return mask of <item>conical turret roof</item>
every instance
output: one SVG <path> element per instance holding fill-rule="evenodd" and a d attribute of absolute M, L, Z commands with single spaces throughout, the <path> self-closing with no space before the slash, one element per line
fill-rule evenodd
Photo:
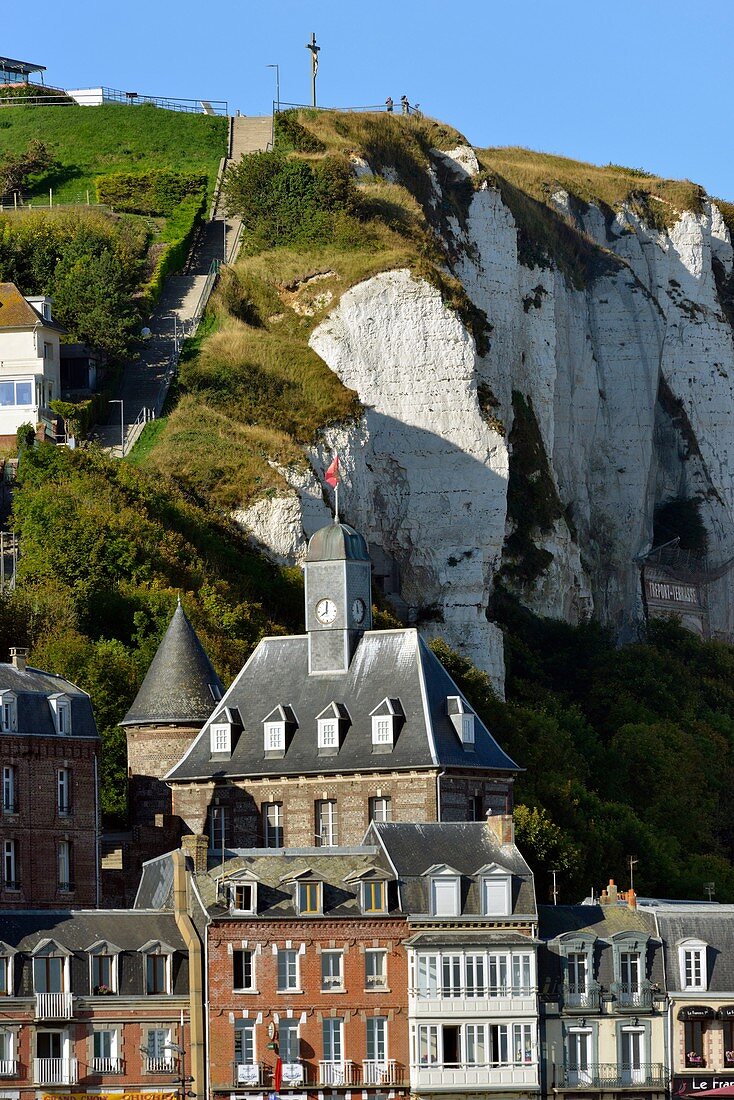
<path fill-rule="evenodd" d="M 223 687 L 197 635 L 179 602 L 165 635 L 160 644 L 134 702 L 120 725 L 127 726 L 170 724 L 200 726 L 205 723 L 223 692 Z"/>

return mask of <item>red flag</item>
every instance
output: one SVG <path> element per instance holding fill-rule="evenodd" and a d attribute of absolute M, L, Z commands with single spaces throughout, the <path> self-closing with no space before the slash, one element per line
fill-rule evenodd
<path fill-rule="evenodd" d="M 339 482 L 339 459 L 337 454 L 328 468 L 325 475 L 326 482 L 335 489 L 336 489 Z"/>
<path fill-rule="evenodd" d="M 282 1073 L 283 1065 L 281 1057 L 277 1057 L 276 1059 L 273 1077 L 274 1092 L 279 1092 L 282 1084 Z"/>

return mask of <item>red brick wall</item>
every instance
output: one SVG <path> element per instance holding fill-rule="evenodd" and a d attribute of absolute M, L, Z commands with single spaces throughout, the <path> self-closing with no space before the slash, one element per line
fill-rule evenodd
<path fill-rule="evenodd" d="M 0 890 L 0 909 L 32 907 L 83 907 L 96 905 L 96 837 L 94 764 L 99 742 L 71 737 L 28 737 L 3 734 L 0 738 L 0 767 L 10 764 L 16 768 L 17 815 L 3 815 L 0 819 L 0 839 L 16 839 L 17 864 L 16 875 L 21 887 L 19 891 Z M 72 843 L 72 876 L 74 889 L 70 894 L 58 890 L 58 842 L 64 838 Z M 57 808 L 57 771 L 65 767 L 71 770 L 71 816 L 59 816 Z"/>
<path fill-rule="evenodd" d="M 217 921 L 209 929 L 210 1034 L 209 1054 L 212 1089 L 232 1092 L 235 1019 L 246 1015 L 251 1019 L 262 1015 L 255 1029 L 255 1059 L 272 1070 L 277 1053 L 268 1049 L 267 1025 L 275 1022 L 275 1014 L 285 1016 L 291 1008 L 295 1017 L 305 1016 L 299 1030 L 301 1056 L 309 1071 L 309 1081 L 316 1082 L 319 1058 L 323 1058 L 322 1039 L 322 1019 L 333 1014 L 344 1018 L 344 1058 L 359 1064 L 366 1058 L 366 1016 L 387 1016 L 388 1056 L 403 1066 L 403 1080 L 407 1085 L 408 1069 L 407 957 L 402 942 L 407 934 L 407 922 L 401 919 L 371 920 L 362 917 L 351 920 L 324 919 L 291 921 L 235 920 Z M 262 952 L 256 958 L 255 979 L 258 993 L 233 993 L 233 959 L 229 948 L 253 947 L 260 943 Z M 298 948 L 306 946 L 299 958 L 301 992 L 277 992 L 277 956 L 273 954 L 272 946 Z M 321 992 L 321 955 L 318 949 L 344 949 L 344 993 Z M 387 990 L 365 992 L 365 947 L 385 948 L 387 952 Z M 265 1079 L 266 1091 L 271 1079 L 269 1072 Z"/>

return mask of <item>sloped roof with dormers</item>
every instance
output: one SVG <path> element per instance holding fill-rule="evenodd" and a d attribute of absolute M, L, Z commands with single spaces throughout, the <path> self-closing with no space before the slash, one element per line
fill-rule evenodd
<path fill-rule="evenodd" d="M 0 692 L 11 692 L 16 699 L 17 733 L 22 736 L 58 736 L 50 699 L 65 696 L 69 701 L 71 712 L 71 726 L 69 737 L 99 738 L 89 695 L 62 677 L 27 666 L 22 669 L 7 663 L 0 663 Z"/>

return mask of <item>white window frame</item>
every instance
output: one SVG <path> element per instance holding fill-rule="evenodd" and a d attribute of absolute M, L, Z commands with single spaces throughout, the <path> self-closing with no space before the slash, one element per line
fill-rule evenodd
<path fill-rule="evenodd" d="M 218 803 L 209 807 L 208 821 L 209 841 L 209 851 L 220 851 L 227 846 L 227 807 L 222 804 Z"/>
<path fill-rule="evenodd" d="M 256 1051 L 256 1020 L 247 1018 L 235 1020 L 235 1032 L 234 1036 L 235 1048 L 235 1065 L 255 1065 L 257 1060 Z M 238 1044 L 240 1048 L 240 1056 L 237 1055 Z M 249 1051 L 250 1057 L 247 1057 Z"/>
<path fill-rule="evenodd" d="M 262 804 L 261 810 L 263 817 L 263 841 L 266 848 L 278 849 L 284 847 L 284 826 L 283 803 L 277 801 Z M 271 809 L 276 820 L 271 824 L 269 817 L 269 813 Z M 271 843 L 278 840 L 279 839 L 281 843 Z"/>
<path fill-rule="evenodd" d="M 256 960 L 257 954 L 254 949 L 244 948 L 235 948 L 233 951 L 233 958 L 232 981 L 233 992 L 257 992 L 256 975 Z M 244 955 L 249 954 L 250 984 L 235 985 L 234 957 L 238 953 Z M 245 968 L 242 964 L 242 976 L 244 981 L 245 975 Z"/>
<path fill-rule="evenodd" d="M 388 989 L 387 976 L 387 950 L 382 948 L 365 948 L 365 987 L 366 991 L 375 990 L 384 990 Z"/>
<path fill-rule="evenodd" d="M 4 732 L 8 733 L 17 732 L 17 697 L 12 691 L 6 690 L 0 693 L 0 729 Z"/>
<path fill-rule="evenodd" d="M 92 996 L 99 995 L 94 993 L 95 987 L 106 983 L 95 983 L 94 978 L 94 958 L 110 958 L 110 964 L 111 992 L 115 994 L 118 992 L 118 956 L 116 952 L 111 952 L 107 950 L 93 951 L 89 956 L 89 973 L 90 993 Z"/>
<path fill-rule="evenodd" d="M 11 996 L 14 989 L 14 981 L 13 966 L 14 958 L 13 954 L 7 954 L 0 951 L 0 958 L 4 963 L 4 982 L 0 981 L 0 997 L 5 996 Z"/>
<path fill-rule="evenodd" d="M 70 736 L 72 733 L 71 702 L 68 696 L 59 694 L 48 697 L 53 714 L 56 733 L 60 736 Z"/>
<path fill-rule="evenodd" d="M 392 747 L 394 744 L 394 716 L 387 714 L 383 715 L 373 715 L 372 718 L 371 738 L 373 746 L 380 747 L 387 746 Z"/>
<path fill-rule="evenodd" d="M 281 1018 L 278 1027 L 278 1053 L 284 1064 L 296 1064 L 300 1057 L 300 1019 L 292 1017 Z M 285 1039 L 288 1032 L 289 1038 Z"/>
<path fill-rule="evenodd" d="M 13 814 L 17 813 L 17 769 L 14 764 L 3 765 L 2 772 L 2 812 L 5 814 Z"/>
<path fill-rule="evenodd" d="M 18 878 L 17 844 L 15 838 L 8 838 L 3 841 L 3 846 L 2 855 L 3 861 L 2 872 L 2 882 L 5 887 L 13 889 L 17 887 Z"/>
<path fill-rule="evenodd" d="M 276 978 L 277 992 L 289 992 L 300 991 L 300 958 L 298 950 L 294 948 L 278 948 L 276 959 Z M 281 975 L 285 976 L 285 983 L 281 985 Z M 281 957 L 285 959 L 283 968 L 281 968 Z"/>
<path fill-rule="evenodd" d="M 337 1065 L 344 1063 L 344 1020 L 340 1017 L 324 1017 L 322 1031 L 324 1062 Z"/>
<path fill-rule="evenodd" d="M 368 806 L 370 822 L 383 823 L 388 823 L 392 821 L 392 798 L 388 795 L 376 795 L 370 797 Z M 380 812 L 376 812 L 379 808 Z"/>
<path fill-rule="evenodd" d="M 95 1026 L 90 1037 L 92 1069 L 92 1072 L 102 1072 L 95 1064 L 101 1062 L 117 1062 L 119 1058 L 120 1042 L 120 1033 L 118 1028 L 107 1023 L 103 1027 Z M 95 1045 L 97 1041 L 97 1037 L 103 1035 L 110 1035 L 110 1053 L 106 1055 L 99 1055 L 95 1053 Z"/>
<path fill-rule="evenodd" d="M 286 730 L 284 721 L 276 722 L 264 722 L 264 751 L 285 752 L 286 742 Z"/>
<path fill-rule="evenodd" d="M 318 732 L 317 737 L 317 748 L 324 749 L 339 748 L 339 718 L 333 717 L 321 718 L 317 719 Z"/>
<path fill-rule="evenodd" d="M 568 978 L 568 989 L 571 994 L 588 994 L 591 975 L 590 957 L 588 951 L 572 950 L 566 955 L 566 970 Z"/>
<path fill-rule="evenodd" d="M 74 886 L 72 878 L 72 842 L 66 839 L 62 839 L 58 841 L 57 858 L 57 884 L 60 891 L 65 892 L 72 891 Z"/>
<path fill-rule="evenodd" d="M 316 803 L 316 822 L 315 837 L 317 846 L 326 847 L 333 847 L 338 845 L 338 808 L 336 799 L 319 799 Z"/>
<path fill-rule="evenodd" d="M 706 991 L 708 983 L 707 962 L 707 945 L 704 941 L 693 939 L 683 940 L 678 946 L 681 987 L 683 991 Z M 690 956 L 691 981 L 687 978 L 688 963 L 687 956 Z"/>
<path fill-rule="evenodd" d="M 474 746 L 475 742 L 475 715 L 468 713 L 461 714 L 461 741 L 464 746 Z"/>
<path fill-rule="evenodd" d="M 147 951 L 143 953 L 144 962 L 143 971 L 143 977 L 144 995 L 153 997 L 164 996 L 170 996 L 172 992 L 172 976 L 171 953 L 155 950 L 153 951 Z M 148 992 L 148 960 L 151 958 L 162 958 L 165 960 L 164 965 L 164 985 L 165 987 L 163 992 Z"/>
<path fill-rule="evenodd" d="M 65 766 L 57 769 L 56 798 L 56 804 L 58 816 L 67 817 L 71 816 L 72 808 L 71 789 L 72 791 L 72 773 L 71 768 Z"/>
<path fill-rule="evenodd" d="M 175 1065 L 174 1060 L 174 1054 L 171 1048 L 172 1038 L 172 1028 L 149 1026 L 146 1029 L 145 1051 L 147 1059 L 146 1071 L 155 1073 L 168 1071 L 151 1067 L 150 1063 L 157 1063 L 170 1067 L 172 1072 Z M 151 1035 L 155 1037 L 151 1045 Z"/>
<path fill-rule="evenodd" d="M 210 750 L 212 755 L 219 755 L 224 754 L 231 755 L 231 740 L 232 736 L 231 725 L 228 723 L 213 723 L 210 728 Z"/>
<path fill-rule="evenodd" d="M 485 875 L 482 879 L 482 907 L 484 916 L 509 916 L 511 912 L 511 876 L 506 873 Z M 489 900 L 490 886 L 495 888 L 499 886 L 503 888 L 503 900 L 501 908 L 491 908 Z"/>
<path fill-rule="evenodd" d="M 456 917 L 460 915 L 461 911 L 460 881 L 459 876 L 447 875 L 431 877 L 430 886 L 430 910 L 432 916 Z M 450 910 L 440 910 L 438 905 L 437 888 L 452 888 L 453 905 Z"/>
<path fill-rule="evenodd" d="M 388 1033 L 388 1018 L 384 1015 L 365 1018 L 365 1047 L 367 1060 L 380 1065 L 386 1064 L 389 1058 Z"/>
<path fill-rule="evenodd" d="M 340 991 L 344 989 L 344 951 L 340 949 L 333 949 L 329 948 L 321 951 L 321 992 L 328 992 Z"/>
<path fill-rule="evenodd" d="M 254 880 L 244 882 L 235 882 L 231 884 L 231 911 L 253 915 L 257 912 L 257 884 Z M 246 891 L 250 890 L 250 900 L 249 905 L 238 904 L 238 891 Z"/>
<path fill-rule="evenodd" d="M 18 1038 L 17 1029 L 8 1025 L 4 1021 L 0 1026 L 0 1065 L 15 1062 L 17 1058 Z M 4 1037 L 5 1043 L 1 1042 Z M 3 1053 L 3 1046 L 6 1047 Z"/>

